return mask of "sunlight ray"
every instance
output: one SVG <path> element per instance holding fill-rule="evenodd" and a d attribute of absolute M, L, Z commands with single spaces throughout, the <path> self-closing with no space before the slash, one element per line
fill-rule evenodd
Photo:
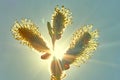
<path fill-rule="evenodd" d="M 90 62 L 97 64 L 105 65 L 108 66 L 116 68 L 119 68 L 120 66 L 120 64 L 111 63 L 106 61 L 95 60 L 91 59 Z"/>

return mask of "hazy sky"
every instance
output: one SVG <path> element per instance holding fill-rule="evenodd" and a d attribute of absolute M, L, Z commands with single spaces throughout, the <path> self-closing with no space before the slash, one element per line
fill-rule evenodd
<path fill-rule="evenodd" d="M 81 26 L 85 24 L 92 24 L 94 25 L 94 29 L 98 29 L 100 33 L 99 42 L 99 46 L 97 50 L 94 54 L 96 54 L 89 60 L 88 60 L 87 64 L 82 64 L 80 68 L 79 67 L 71 66 L 70 70 L 66 71 L 67 77 L 63 80 L 120 80 L 120 36 L 119 38 L 120 30 L 120 0 L 0 0 L 0 80 L 49 80 L 50 74 L 49 76 L 48 65 L 45 61 L 41 60 L 37 53 L 33 51 L 29 48 L 20 44 L 19 43 L 19 42 L 14 39 L 10 31 L 10 30 L 13 25 L 15 20 L 19 20 L 23 18 L 27 18 L 32 20 L 38 26 L 41 33 L 48 42 L 50 42 L 50 38 L 47 31 L 46 22 L 51 20 L 51 16 L 56 5 L 62 6 L 63 5 L 71 10 L 73 18 L 73 24 L 68 27 L 63 35 L 63 39 L 59 41 L 60 45 L 63 47 L 67 47 L 71 37 L 72 33 Z"/>

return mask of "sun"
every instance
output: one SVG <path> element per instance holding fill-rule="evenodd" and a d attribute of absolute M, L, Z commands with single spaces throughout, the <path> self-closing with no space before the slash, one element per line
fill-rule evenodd
<path fill-rule="evenodd" d="M 57 43 L 55 46 L 53 53 L 53 54 L 56 58 L 61 59 L 63 58 L 65 51 L 66 53 L 66 48 L 64 47 L 65 46 L 60 43 Z"/>

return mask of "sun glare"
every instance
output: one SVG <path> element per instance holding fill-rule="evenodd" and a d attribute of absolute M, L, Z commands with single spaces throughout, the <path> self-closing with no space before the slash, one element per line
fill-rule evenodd
<path fill-rule="evenodd" d="M 62 45 L 59 43 L 58 42 L 55 46 L 55 48 L 53 52 L 55 57 L 59 59 L 63 59 L 62 58 L 66 50 L 63 45 Z"/>

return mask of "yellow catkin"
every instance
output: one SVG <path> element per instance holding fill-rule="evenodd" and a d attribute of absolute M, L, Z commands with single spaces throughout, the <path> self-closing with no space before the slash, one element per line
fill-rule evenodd
<path fill-rule="evenodd" d="M 11 30 L 13 35 L 15 39 L 20 41 L 20 43 L 24 44 L 30 47 L 31 48 L 32 48 L 40 52 L 49 51 L 49 49 L 46 44 L 40 33 L 38 29 L 38 27 L 36 27 L 36 25 L 31 21 L 26 19 L 22 19 L 21 22 L 16 21 L 14 25 Z"/>
<path fill-rule="evenodd" d="M 93 51 L 95 51 L 98 45 L 97 41 L 98 35 L 98 31 L 96 30 L 92 30 L 92 26 L 94 25 L 84 25 L 76 31 L 73 35 L 73 37 L 71 41 L 70 45 L 68 49 L 63 57 L 63 60 L 60 61 L 56 59 L 51 62 L 51 80 L 61 80 L 67 75 L 63 74 L 64 69 L 65 70 L 66 70 L 65 67 L 66 64 L 71 65 L 69 64 L 74 64 L 76 65 L 84 63 L 93 55 Z M 37 26 L 30 20 L 24 19 L 23 18 L 20 22 L 16 21 L 11 30 L 13 35 L 16 40 L 20 41 L 20 43 L 21 43 L 28 46 L 29 47 L 36 50 L 40 52 L 45 52 L 45 55 L 42 55 L 41 58 L 44 59 L 48 57 L 51 53 L 51 52 L 42 36 L 39 31 Z M 53 49 L 54 51 L 54 45 L 56 40 L 60 39 L 66 27 L 72 23 L 72 18 L 71 14 L 72 14 L 69 9 L 66 9 L 63 5 L 61 9 L 60 10 L 58 6 L 56 8 L 55 6 L 54 14 L 53 12 L 51 23 L 49 21 L 47 24 L 48 30 L 50 35 L 52 39 Z M 87 39 L 86 37 L 87 35 Z M 54 56 L 53 54 L 52 56 Z"/>
<path fill-rule="evenodd" d="M 71 12 L 63 6 L 62 7 L 61 9 L 57 8 L 59 7 L 57 6 L 54 11 L 54 12 L 52 16 L 52 25 L 53 29 L 54 33 L 53 31 L 54 35 L 56 35 L 56 39 L 60 39 L 62 34 L 64 30 L 68 25 L 72 23 L 72 19 Z"/>
<path fill-rule="evenodd" d="M 88 46 L 85 46 L 84 50 L 82 52 L 82 54 L 81 52 L 78 56 L 77 54 L 77 57 L 74 62 L 73 64 L 76 64 L 74 65 L 84 63 L 93 55 L 93 51 L 95 51 L 97 46 L 98 46 L 98 44 L 96 40 L 97 37 L 98 39 L 98 31 L 96 30 L 92 31 L 92 25 L 86 25 L 84 26 L 83 26 L 79 29 L 73 34 L 73 37 L 70 44 L 70 48 L 74 48 L 75 47 L 75 43 L 79 40 L 79 37 L 80 39 L 82 35 L 86 32 L 88 32 L 91 36 L 91 38 L 87 45 Z"/>
<path fill-rule="evenodd" d="M 71 12 L 63 6 L 62 7 L 60 10 L 58 7 L 58 5 L 55 9 L 54 13 L 53 14 L 52 19 L 53 23 L 52 21 L 53 25 L 57 23 L 54 23 L 54 21 L 58 21 L 56 20 L 60 21 L 59 18 L 61 18 L 61 26 L 62 24 L 64 28 L 65 27 L 72 23 L 72 19 Z"/>

